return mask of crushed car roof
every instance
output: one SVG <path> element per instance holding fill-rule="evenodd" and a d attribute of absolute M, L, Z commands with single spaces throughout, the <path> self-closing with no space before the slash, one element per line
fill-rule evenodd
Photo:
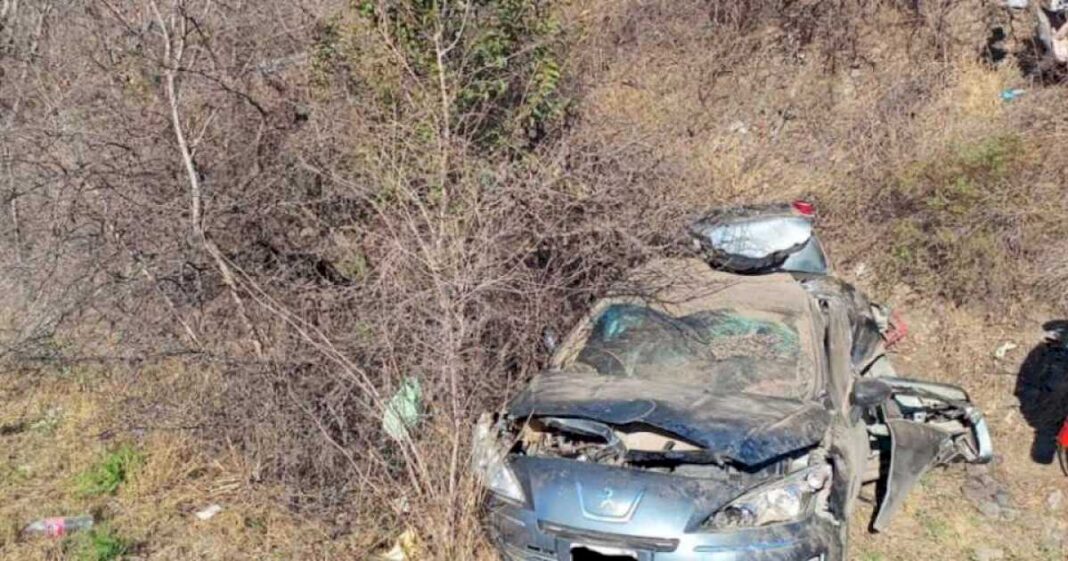
<path fill-rule="evenodd" d="M 736 462 L 753 466 L 819 443 L 829 423 L 831 414 L 817 402 L 739 393 L 718 394 L 704 389 L 669 381 L 617 377 L 576 371 L 563 367 L 584 345 L 592 318 L 613 302 L 636 301 L 678 317 L 706 310 L 729 308 L 757 315 L 761 313 L 809 318 L 813 312 L 813 299 L 789 273 L 746 276 L 716 271 L 699 259 L 657 259 L 635 270 L 615 292 L 598 304 L 562 346 L 550 371 L 540 374 L 507 408 L 514 417 L 554 416 L 586 418 L 617 425 L 643 424 L 660 428 Z M 802 327 L 798 329 L 802 351 L 817 355 L 814 333 Z"/>

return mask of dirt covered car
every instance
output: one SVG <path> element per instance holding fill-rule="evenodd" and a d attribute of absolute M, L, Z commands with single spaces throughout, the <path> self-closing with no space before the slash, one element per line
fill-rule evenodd
<path fill-rule="evenodd" d="M 900 507 L 904 496 L 929 467 L 954 461 L 987 462 L 992 454 L 985 421 L 960 387 L 897 378 L 883 351 L 895 328 L 884 312 L 847 284 L 829 275 L 823 250 L 812 231 L 812 207 L 801 204 L 733 209 L 711 214 L 692 227 L 704 258 L 661 259 L 637 269 L 614 293 L 600 301 L 555 350 L 550 366 L 498 414 L 483 416 L 475 428 L 473 468 L 488 489 L 486 514 L 491 536 L 505 559 L 539 561 L 844 560 L 849 520 L 862 484 L 881 480 L 878 510 L 872 526 L 881 531 Z"/>

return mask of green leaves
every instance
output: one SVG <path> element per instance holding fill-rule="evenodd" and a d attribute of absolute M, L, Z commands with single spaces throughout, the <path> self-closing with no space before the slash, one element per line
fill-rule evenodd
<path fill-rule="evenodd" d="M 113 531 L 109 525 L 102 525 L 83 534 L 78 534 L 72 537 L 66 547 L 70 559 L 77 561 L 116 561 L 131 551 L 131 544 Z"/>
<path fill-rule="evenodd" d="M 364 23 L 364 31 L 374 31 L 363 39 L 339 41 L 363 45 L 350 53 L 346 66 L 359 68 L 363 62 L 360 48 L 366 51 L 368 42 L 384 43 L 393 56 L 401 56 L 406 75 L 401 77 L 402 83 L 386 84 L 391 78 L 367 63 L 361 82 L 371 89 L 409 92 L 399 97 L 412 104 L 408 109 L 417 114 L 430 110 L 441 112 L 442 83 L 445 87 L 444 97 L 448 99 L 448 130 L 484 147 L 519 147 L 549 129 L 562 114 L 567 105 L 561 98 L 560 26 L 549 16 L 545 3 L 538 0 L 471 0 L 444 5 L 431 0 L 397 0 L 378 3 L 365 0 L 354 3 L 354 10 Z M 324 44 L 331 45 L 338 42 L 329 28 L 323 32 Z M 334 49 L 319 47 L 318 53 L 332 59 Z"/>
<path fill-rule="evenodd" d="M 101 461 L 80 475 L 77 479 L 77 492 L 83 496 L 93 496 L 114 494 L 122 484 L 126 482 L 132 475 L 134 471 L 144 463 L 144 455 L 129 444 L 124 444 L 114 451 L 105 454 Z"/>

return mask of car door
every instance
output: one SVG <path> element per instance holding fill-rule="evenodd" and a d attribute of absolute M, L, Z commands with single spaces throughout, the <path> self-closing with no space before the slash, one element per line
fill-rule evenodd
<path fill-rule="evenodd" d="M 832 295 L 817 296 L 825 323 L 825 349 L 828 377 L 827 392 L 836 415 L 832 431 L 832 453 L 837 461 L 835 472 L 837 494 L 833 497 L 838 510 L 847 521 L 851 515 L 871 460 L 871 446 L 866 424 L 862 418 L 854 414 L 850 396 L 858 376 L 850 354 L 853 338 L 853 330 L 848 304 L 843 300 Z"/>

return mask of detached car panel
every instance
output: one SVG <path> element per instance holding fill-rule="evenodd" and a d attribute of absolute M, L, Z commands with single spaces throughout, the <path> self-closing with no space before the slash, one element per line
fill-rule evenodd
<path fill-rule="evenodd" d="M 872 526 L 877 531 L 885 530 L 893 516 L 899 511 L 907 494 L 918 482 L 921 476 L 933 467 L 959 461 L 986 463 L 992 459 L 993 453 L 991 441 L 986 422 L 981 413 L 971 403 L 966 392 L 961 388 L 946 384 L 887 377 L 881 379 L 894 389 L 893 400 L 880 407 L 881 422 L 872 422 L 871 431 L 879 433 L 884 426 L 890 441 L 890 461 L 883 494 L 880 499 L 878 512 Z"/>

